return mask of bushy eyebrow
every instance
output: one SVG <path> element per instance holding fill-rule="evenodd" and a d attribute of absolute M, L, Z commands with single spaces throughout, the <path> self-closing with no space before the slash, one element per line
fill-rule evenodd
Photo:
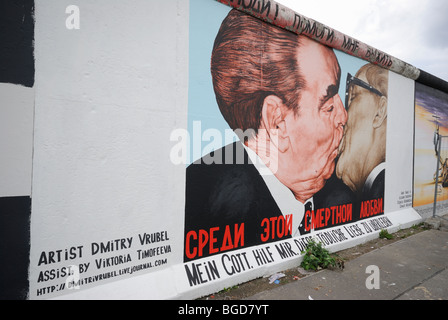
<path fill-rule="evenodd" d="M 334 85 L 330 85 L 327 89 L 326 95 L 321 98 L 319 102 L 319 109 L 321 109 L 327 101 L 334 97 L 338 92 L 339 91 L 339 87 L 340 86 L 332 84 Z"/>

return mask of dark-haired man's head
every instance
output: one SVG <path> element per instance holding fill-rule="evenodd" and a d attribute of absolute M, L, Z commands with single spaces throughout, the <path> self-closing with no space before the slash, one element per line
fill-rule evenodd
<path fill-rule="evenodd" d="M 321 189 L 333 173 L 344 126 L 347 120 L 347 114 L 338 93 L 341 71 L 333 50 L 304 36 L 300 36 L 262 21 L 239 11 L 233 9 L 223 22 L 215 41 L 211 62 L 211 70 L 217 103 L 224 118 L 232 129 L 253 132 L 244 143 L 254 150 L 282 183 L 291 189 L 298 200 L 304 202 Z"/>

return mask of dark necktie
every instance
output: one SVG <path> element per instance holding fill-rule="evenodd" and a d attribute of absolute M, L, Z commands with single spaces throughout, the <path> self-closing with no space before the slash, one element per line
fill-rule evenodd
<path fill-rule="evenodd" d="M 312 208 L 312 203 L 313 202 L 309 201 L 305 203 L 305 209 L 303 218 L 300 224 L 298 230 L 299 228 L 300 235 L 305 235 L 310 233 L 311 231 L 311 222 L 312 224 L 311 217 L 313 215 L 306 215 L 306 212 L 310 211 L 312 214 L 313 206 Z M 307 219 L 307 222 L 306 222 L 309 229 L 307 232 L 305 229 L 305 219 Z"/>

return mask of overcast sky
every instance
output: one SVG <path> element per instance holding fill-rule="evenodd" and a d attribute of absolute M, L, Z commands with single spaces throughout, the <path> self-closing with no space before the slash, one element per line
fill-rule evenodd
<path fill-rule="evenodd" d="M 343 33 L 397 58 L 413 65 L 448 82 L 448 1 L 444 0 L 321 0 L 306 1 L 302 0 L 276 0 L 280 3 L 307 17 L 327 25 Z"/>

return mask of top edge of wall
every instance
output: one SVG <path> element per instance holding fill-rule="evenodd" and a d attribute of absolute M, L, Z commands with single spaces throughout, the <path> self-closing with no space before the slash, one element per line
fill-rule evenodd
<path fill-rule="evenodd" d="M 281 4 L 273 0 L 252 0 L 248 1 L 236 0 L 215 0 L 221 3 L 251 15 L 264 21 L 295 33 L 304 35 L 327 46 L 346 53 L 382 67 L 405 77 L 447 93 L 448 93 L 448 82 L 417 68 L 410 64 L 338 31 L 319 22 L 304 16 Z"/>

